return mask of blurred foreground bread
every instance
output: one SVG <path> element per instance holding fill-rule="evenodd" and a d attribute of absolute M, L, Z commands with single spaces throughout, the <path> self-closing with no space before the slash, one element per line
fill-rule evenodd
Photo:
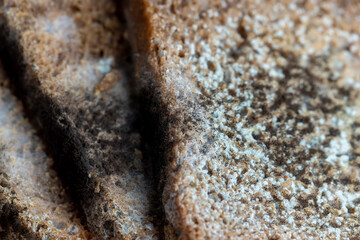
<path fill-rule="evenodd" d="M 128 0 L 127 15 L 139 84 L 148 97 L 154 116 L 160 116 L 161 130 L 165 137 L 162 146 L 165 150 L 165 166 L 163 200 L 168 225 L 166 229 L 167 238 L 202 239 L 360 239 L 360 233 L 360 50 L 360 1 L 252 1 L 228 0 L 192 1 Z"/>
<path fill-rule="evenodd" d="M 18 239 L 90 239 L 91 235 L 87 232 L 81 224 L 74 206 L 68 198 L 62 185 L 56 173 L 53 169 L 53 159 L 49 158 L 44 151 L 44 146 L 36 135 L 35 131 L 28 121 L 24 116 L 24 112 L 21 104 L 11 93 L 8 87 L 9 82 L 3 71 L 1 64 L 0 66 L 0 184 L 0 239 L 7 239 L 11 240 Z"/>
<path fill-rule="evenodd" d="M 89 229 L 99 239 L 137 239 L 156 238 L 157 231 L 153 223 L 153 215 L 150 208 L 152 195 L 151 179 L 146 178 L 142 156 L 140 135 L 134 127 L 137 121 L 128 86 L 130 79 L 126 61 L 128 48 L 124 40 L 124 29 L 117 15 L 115 3 L 108 1 L 88 0 L 84 1 L 70 0 L 62 1 L 40 0 L 6 0 L 0 2 L 1 25 L 0 34 L 4 42 L 6 68 L 11 74 L 15 88 L 38 127 L 43 130 L 52 148 L 60 174 L 73 191 L 74 199 L 78 199 L 85 215 Z"/>

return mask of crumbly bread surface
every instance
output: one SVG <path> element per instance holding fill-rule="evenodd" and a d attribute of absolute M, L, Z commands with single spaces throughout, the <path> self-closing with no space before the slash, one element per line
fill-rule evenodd
<path fill-rule="evenodd" d="M 9 83 L 7 78 L 3 73 L 2 65 L 0 68 L 0 178 L 0 239 L 90 239 L 92 235 L 82 226 L 77 216 L 75 208 L 67 196 L 61 182 L 53 168 L 53 161 L 44 151 L 44 147 L 40 140 L 36 135 L 34 129 L 30 124 L 24 115 L 24 111 L 21 104 L 11 93 L 8 87 Z"/>
<path fill-rule="evenodd" d="M 127 69 L 123 67 L 127 56 L 124 40 L 124 29 L 117 15 L 115 3 L 111 1 L 88 0 L 84 1 L 70 0 L 63 1 L 39 0 L 24 1 L 20 0 L 1 0 L 2 36 L 6 42 L 9 60 L 18 74 L 14 77 L 15 87 L 23 99 L 26 107 L 50 140 L 63 175 L 72 186 L 86 216 L 89 228 L 99 238 L 143 239 L 156 237 L 157 231 L 154 226 L 150 208 L 152 195 L 151 180 L 146 179 L 142 156 L 140 135 L 135 129 L 136 115 L 131 104 L 128 85 L 131 80 Z"/>
<path fill-rule="evenodd" d="M 201 0 L 185 1 L 136 0 L 128 2 L 128 24 L 133 31 L 131 40 L 140 84 L 149 95 L 155 114 L 160 115 L 165 133 L 166 165 L 166 184 L 163 195 L 166 217 L 171 225 L 166 232 L 168 238 L 175 237 L 186 239 L 360 239 L 360 167 L 360 39 L 360 1 L 292 1 L 288 0 L 274 1 Z"/>

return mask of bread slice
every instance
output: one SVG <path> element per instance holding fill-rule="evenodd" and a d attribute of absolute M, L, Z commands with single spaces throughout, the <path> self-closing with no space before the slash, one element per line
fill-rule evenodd
<path fill-rule="evenodd" d="M 76 210 L 74 206 L 65 193 L 65 191 L 56 173 L 52 168 L 54 162 L 44 151 L 44 146 L 36 134 L 34 129 L 24 115 L 24 111 L 21 104 L 11 93 L 9 89 L 9 82 L 0 64 L 0 111 L 1 115 L 0 120 L 0 198 L 0 239 L 90 239 L 92 235 L 87 231 L 81 223 Z"/>
<path fill-rule="evenodd" d="M 132 0 L 128 2 L 127 15 L 139 83 L 151 102 L 154 116 L 159 115 L 165 150 L 165 185 L 163 193 L 163 202 L 167 220 L 170 224 L 166 230 L 167 237 L 188 239 L 360 239 L 360 167 L 360 40 L 359 1 L 283 1 L 197 0 L 192 1 Z"/>
<path fill-rule="evenodd" d="M 151 179 L 146 178 L 141 149 L 141 141 L 139 133 L 136 129 L 137 117 L 135 109 L 131 102 L 131 94 L 129 87 L 131 80 L 130 69 L 126 68 L 128 56 L 124 28 L 117 15 L 115 2 L 103 0 L 93 0 L 79 1 L 75 0 L 57 1 L 46 0 L 40 1 L 5 0 L 0 2 L 1 16 L 1 39 L 5 44 L 7 69 L 11 72 L 17 94 L 22 98 L 26 108 L 36 123 L 44 132 L 53 148 L 60 174 L 74 191 L 74 199 L 79 199 L 90 230 L 100 239 L 137 239 L 156 238 L 157 231 L 153 222 L 153 213 L 150 209 L 153 197 Z"/>

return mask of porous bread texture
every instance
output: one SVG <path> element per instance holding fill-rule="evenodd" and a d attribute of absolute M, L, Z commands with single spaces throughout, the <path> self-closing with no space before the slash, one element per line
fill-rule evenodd
<path fill-rule="evenodd" d="M 53 168 L 53 159 L 49 158 L 44 151 L 44 147 L 40 140 L 36 135 L 34 129 L 30 124 L 24 115 L 24 111 L 21 104 L 11 93 L 8 87 L 9 82 L 4 73 L 0 64 L 0 173 L 0 239 L 90 239 L 92 235 L 81 225 L 80 220 L 77 215 L 77 211 L 67 196 L 61 182 Z"/>
<path fill-rule="evenodd" d="M 115 3 L 111 1 L 88 0 L 84 1 L 70 0 L 63 1 L 37 0 L 24 1 L 20 0 L 4 0 L 1 7 L 2 22 L 2 35 L 6 43 L 11 64 L 19 73 L 15 78 L 15 86 L 19 91 L 27 108 L 32 114 L 40 128 L 44 130 L 55 150 L 55 155 L 63 175 L 74 190 L 86 216 L 89 228 L 99 238 L 107 238 L 140 239 L 157 238 L 157 231 L 154 226 L 150 208 L 153 196 L 151 179 L 146 179 L 142 156 L 140 136 L 134 126 L 137 119 L 136 111 L 131 103 L 128 85 L 131 79 L 124 59 L 128 56 L 123 27 L 117 16 Z"/>
<path fill-rule="evenodd" d="M 360 239 L 360 184 L 360 121 L 360 43 L 359 39 L 360 23 L 360 1 L 301 1 L 287 0 L 277 1 L 203 0 L 185 1 L 136 0 L 128 2 L 128 24 L 133 31 L 131 36 L 139 81 L 143 90 L 149 92 L 155 114 L 160 114 L 165 134 L 166 164 L 166 184 L 163 195 L 166 217 L 171 225 L 166 232 L 168 238 L 201 239 Z"/>

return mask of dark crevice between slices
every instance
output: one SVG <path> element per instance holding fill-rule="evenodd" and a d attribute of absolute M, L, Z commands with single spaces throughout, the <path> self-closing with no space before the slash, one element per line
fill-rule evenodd
<path fill-rule="evenodd" d="M 168 225 L 165 215 L 165 210 L 162 201 L 162 195 L 166 180 L 165 175 L 165 168 L 166 152 L 168 144 L 167 140 L 165 123 L 161 117 L 161 113 L 155 110 L 154 105 L 157 105 L 156 109 L 166 109 L 160 101 L 154 103 L 157 99 L 154 97 L 148 97 L 154 94 L 150 91 L 143 91 L 143 96 L 140 100 L 142 120 L 142 127 L 141 131 L 144 141 L 144 155 L 146 154 L 151 162 L 151 174 L 153 175 L 156 188 L 157 199 L 154 199 L 154 212 L 157 216 L 159 220 L 158 224 L 161 231 L 162 239 L 165 239 L 164 225 Z"/>
<path fill-rule="evenodd" d="M 155 217 L 154 225 L 158 229 L 159 239 L 165 239 L 164 228 L 164 224 L 166 220 L 165 215 L 164 207 L 162 203 L 162 195 L 164 184 L 163 172 L 165 155 L 165 129 L 160 117 L 160 113 L 154 111 L 153 102 L 157 100 L 152 91 L 139 88 L 139 83 L 137 80 L 134 64 L 133 55 L 131 54 L 124 59 L 128 65 L 127 70 L 128 70 L 127 74 L 134 80 L 129 83 L 129 89 L 132 102 L 138 110 L 139 118 L 137 124 L 137 129 L 139 129 L 142 139 L 141 146 L 143 154 L 144 164 L 147 171 L 145 172 L 146 176 L 154 187 L 155 191 L 153 198 L 151 202 L 152 206 L 150 215 Z M 117 15 L 120 21 L 125 23 L 126 26 L 128 26 L 125 15 L 124 10 L 126 8 L 125 1 L 117 1 Z M 129 49 L 132 49 L 128 38 L 126 43 Z M 166 109 L 165 106 L 155 109 Z M 132 29 L 128 27 L 127 30 L 129 33 Z M 161 104 L 159 100 L 158 104 Z"/>
<path fill-rule="evenodd" d="M 163 202 L 163 194 L 166 183 L 169 177 L 167 174 L 167 168 L 169 157 L 173 155 L 171 151 L 178 142 L 172 138 L 172 126 L 178 126 L 182 122 L 181 118 L 182 114 L 176 116 L 171 113 L 173 109 L 166 103 L 171 102 L 170 98 L 165 100 L 160 97 L 163 93 L 159 92 L 161 88 L 157 83 L 151 79 L 158 77 L 160 80 L 162 77 L 158 75 L 158 71 L 147 61 L 145 56 L 149 56 L 148 48 L 150 45 L 148 35 L 151 35 L 151 27 L 148 26 L 149 22 L 149 17 L 145 11 L 146 6 L 142 3 L 135 9 L 130 7 L 130 1 L 123 1 L 125 12 L 127 26 L 129 30 L 130 43 L 133 43 L 135 37 L 144 40 L 141 46 L 132 44 L 132 55 L 134 64 L 136 85 L 134 87 L 134 91 L 137 92 L 142 122 L 142 129 L 141 133 L 144 140 L 146 152 L 149 156 L 152 167 L 152 173 L 154 177 L 156 186 L 156 191 L 158 198 L 155 206 L 158 212 L 158 215 L 162 222 L 162 237 L 171 236 L 173 240 L 180 238 L 180 230 L 175 228 L 168 220 L 165 214 L 165 210 Z M 142 24 L 140 26 L 128 21 L 130 19 L 135 19 Z M 180 169 L 182 165 L 176 165 L 175 171 Z M 131 34 L 130 30 L 140 35 Z M 139 48 L 135 50 L 134 46 Z M 141 29 L 136 29 L 138 27 Z"/>

